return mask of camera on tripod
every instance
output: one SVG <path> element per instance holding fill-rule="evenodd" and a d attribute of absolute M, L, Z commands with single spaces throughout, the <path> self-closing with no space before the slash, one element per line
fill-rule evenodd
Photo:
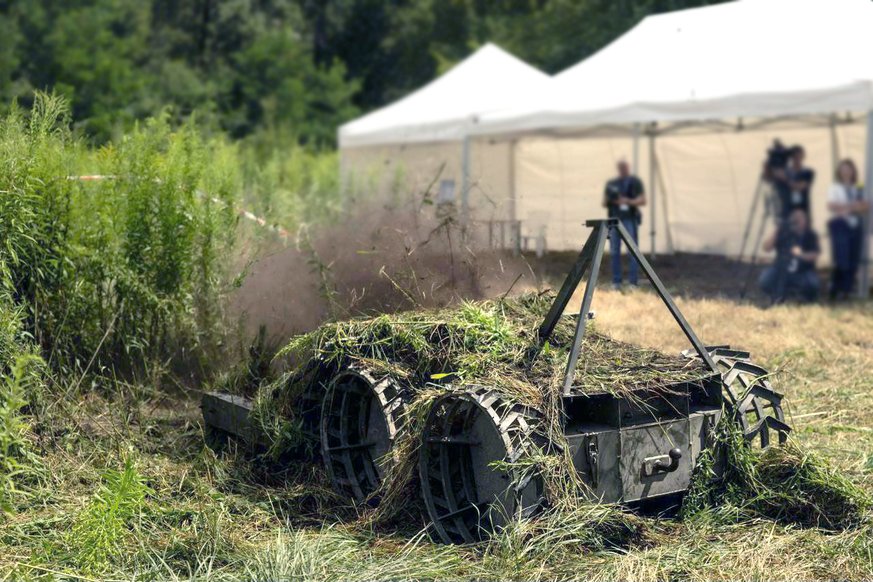
<path fill-rule="evenodd" d="M 775 170 L 784 170 L 787 166 L 790 159 L 796 151 L 794 147 L 786 147 L 778 138 L 773 141 L 772 146 L 768 149 L 764 166 L 764 171 L 765 179 L 772 180 Z"/>

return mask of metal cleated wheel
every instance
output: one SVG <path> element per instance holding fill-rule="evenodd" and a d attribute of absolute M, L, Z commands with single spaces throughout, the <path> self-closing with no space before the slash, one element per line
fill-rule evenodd
<path fill-rule="evenodd" d="M 733 350 L 728 346 L 707 347 L 722 376 L 724 401 L 742 431 L 747 442 L 752 443 L 758 441 L 762 449 L 774 442 L 785 443 L 791 428 L 785 421 L 782 403 L 783 395 L 773 389 L 768 380 L 769 372 L 751 362 L 749 352 Z M 683 352 L 687 357 L 698 357 L 695 353 Z"/>
<path fill-rule="evenodd" d="M 289 384 L 304 382 L 304 388 L 294 402 L 294 409 L 300 417 L 302 431 L 316 442 L 320 442 L 321 419 L 324 397 L 331 379 L 330 375 L 317 370 L 313 372 L 306 370 L 297 377 L 293 376 L 288 380 Z M 306 377 L 312 372 L 313 378 Z"/>
<path fill-rule="evenodd" d="M 338 373 L 329 384 L 323 399 L 321 419 L 321 451 L 328 475 L 335 489 L 358 503 L 372 502 L 371 496 L 379 487 L 389 465 L 394 460 L 390 453 L 402 424 L 407 400 L 407 392 L 390 377 L 377 377 L 363 369 L 348 369 Z"/>
<path fill-rule="evenodd" d="M 521 469 L 510 465 L 523 459 L 538 438 L 536 430 L 539 415 L 530 409 L 508 401 L 492 388 L 473 387 L 466 391 L 442 396 L 434 404 L 426 420 L 422 436 L 419 469 L 423 498 L 435 530 L 444 543 L 470 543 L 480 540 L 518 516 L 527 517 L 542 506 L 542 483 L 531 467 Z"/>

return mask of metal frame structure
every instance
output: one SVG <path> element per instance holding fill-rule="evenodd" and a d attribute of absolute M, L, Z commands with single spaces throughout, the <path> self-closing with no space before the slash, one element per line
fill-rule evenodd
<path fill-rule="evenodd" d="M 650 281 L 661 299 L 699 356 L 711 371 L 717 374 L 718 368 L 711 355 L 684 317 L 661 281 L 628 232 L 617 218 L 599 220 L 588 220 L 585 225 L 593 229 L 557 295 L 538 332 L 540 342 L 544 343 L 550 337 L 576 289 L 587 272 L 588 276 L 563 383 L 563 396 L 570 396 L 575 376 L 576 365 L 581 354 L 581 350 L 594 292 L 596 286 L 608 236 L 619 236 L 646 276 Z"/>

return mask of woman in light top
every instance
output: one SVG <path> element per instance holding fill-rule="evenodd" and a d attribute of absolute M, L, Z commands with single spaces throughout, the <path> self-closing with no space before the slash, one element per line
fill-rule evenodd
<path fill-rule="evenodd" d="M 846 299 L 852 291 L 859 265 L 861 261 L 863 232 L 863 220 L 868 211 L 869 203 L 865 198 L 863 189 L 859 187 L 857 169 L 852 159 L 845 159 L 837 166 L 836 181 L 830 188 L 828 195 L 828 207 L 832 215 L 828 225 L 832 250 L 833 272 L 830 294 L 831 299 Z"/>

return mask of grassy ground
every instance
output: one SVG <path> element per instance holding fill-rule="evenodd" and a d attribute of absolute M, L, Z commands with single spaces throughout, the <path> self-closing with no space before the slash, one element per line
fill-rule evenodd
<path fill-rule="evenodd" d="M 32 478 L 33 494 L 0 524 L 0 580 L 25 578 L 140 579 L 394 579 L 407 578 L 707 580 L 870 579 L 873 575 L 873 527 L 869 525 L 837 534 L 762 521 L 726 524 L 706 514 L 690 522 L 645 518 L 643 541 L 626 548 L 605 548 L 584 544 L 568 523 L 559 533 L 518 527 L 476 547 L 449 547 L 432 543 L 421 533 L 422 517 L 410 514 L 387 526 L 369 527 L 329 492 L 318 474 L 309 468 L 253 465 L 242 454 L 217 457 L 204 447 L 195 394 L 173 396 L 134 387 L 108 402 L 94 395 L 76 409 L 59 400 L 53 409 L 58 419 L 51 434 L 33 435 L 44 469 Z M 786 394 L 791 419 L 800 443 L 820 453 L 867 491 L 873 493 L 873 315 L 869 304 L 843 308 L 796 306 L 765 310 L 718 299 L 688 299 L 678 303 L 705 343 L 729 343 L 752 351 L 759 362 L 777 372 L 774 385 Z M 653 293 L 638 291 L 625 294 L 604 289 L 594 297 L 599 329 L 625 341 L 676 351 L 688 345 Z"/>

